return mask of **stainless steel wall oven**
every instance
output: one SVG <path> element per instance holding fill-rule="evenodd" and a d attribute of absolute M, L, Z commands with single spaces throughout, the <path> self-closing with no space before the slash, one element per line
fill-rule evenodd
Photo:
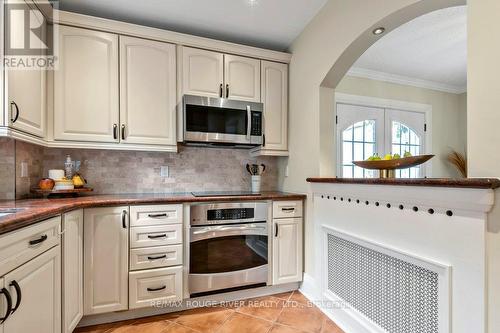
<path fill-rule="evenodd" d="M 237 202 L 233 203 L 202 204 L 191 206 L 190 225 L 189 264 L 189 292 L 192 296 L 251 286 L 266 285 L 268 278 L 268 228 L 267 224 L 268 206 L 266 202 Z"/>

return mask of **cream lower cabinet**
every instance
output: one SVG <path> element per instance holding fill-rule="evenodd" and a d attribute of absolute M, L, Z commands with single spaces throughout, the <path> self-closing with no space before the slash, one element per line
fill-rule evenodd
<path fill-rule="evenodd" d="M 21 131 L 40 137 L 44 137 L 46 128 L 46 71 L 41 69 L 32 69 L 26 70 L 21 68 L 19 69 L 9 69 L 5 71 L 6 79 L 7 112 L 6 118 L 8 126 Z M 31 19 L 36 21 L 36 24 L 40 26 L 41 32 L 45 36 L 47 27 L 41 14 L 37 11 L 30 11 L 31 15 Z M 24 42 L 24 30 L 12 29 L 11 42 L 18 45 Z M 32 7 L 25 2 L 15 2 L 16 9 L 30 10 Z M 33 48 L 43 49 L 41 40 L 34 39 L 30 42 L 34 43 Z M 14 14 L 5 19 L 14 19 Z M 41 50 L 40 55 L 44 55 Z"/>
<path fill-rule="evenodd" d="M 303 232 L 302 201 L 275 201 L 273 204 L 273 218 L 272 267 L 273 285 L 302 281 L 303 261 Z"/>
<path fill-rule="evenodd" d="M 121 143 L 172 145 L 176 146 L 176 45 L 124 36 L 120 36 L 120 101 Z"/>
<path fill-rule="evenodd" d="M 3 333 L 37 333 L 44 332 L 57 333 L 61 332 L 61 292 L 60 247 L 56 246 L 14 270 L 4 276 L 4 282 L 10 293 L 15 311 L 10 315 L 3 325 Z"/>
<path fill-rule="evenodd" d="M 83 221 L 83 210 L 79 210 L 67 213 L 62 216 L 62 228 L 63 232 L 62 237 L 62 324 L 62 329 L 63 333 L 71 333 L 77 326 L 83 315 Z"/>
<path fill-rule="evenodd" d="M 84 141 L 95 142 L 118 142 L 119 110 L 118 35 L 97 31 L 65 26 L 59 26 L 59 68 L 54 71 L 54 140 Z"/>
<path fill-rule="evenodd" d="M 103 313 L 128 309 L 128 256 L 129 248 L 128 244 L 129 222 L 129 207 L 111 207 L 105 208 L 84 209 L 84 216 L 85 223 L 84 232 L 84 315 Z"/>
<path fill-rule="evenodd" d="M 288 65 L 280 63 L 265 61 L 261 61 L 261 80 L 262 102 L 264 105 L 264 141 L 262 146 L 253 151 L 253 155 L 288 156 Z"/>

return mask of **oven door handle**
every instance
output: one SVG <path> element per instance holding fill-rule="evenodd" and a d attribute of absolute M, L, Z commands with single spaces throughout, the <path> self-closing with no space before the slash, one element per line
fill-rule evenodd
<path fill-rule="evenodd" d="M 191 242 L 212 238 L 216 238 L 221 237 L 239 235 L 248 235 L 267 236 L 267 226 L 247 225 L 249 226 L 218 226 L 200 227 L 196 227 L 191 229 Z"/>
<path fill-rule="evenodd" d="M 209 232 L 226 231 L 261 231 L 266 229 L 265 227 L 251 226 L 253 227 L 242 226 L 240 227 L 210 227 L 204 228 L 200 230 L 193 231 L 193 234 L 204 234 Z"/>

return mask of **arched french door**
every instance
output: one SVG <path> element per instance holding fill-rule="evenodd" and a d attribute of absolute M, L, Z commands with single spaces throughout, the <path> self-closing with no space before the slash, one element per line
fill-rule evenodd
<path fill-rule="evenodd" d="M 425 113 L 356 105 L 337 103 L 337 143 L 338 173 L 339 177 L 371 178 L 378 177 L 377 171 L 363 169 L 354 165 L 352 162 L 358 160 L 365 160 L 376 153 L 382 158 L 387 154 L 398 154 L 403 157 L 406 151 L 414 156 L 425 153 Z M 395 177 L 402 178 L 418 178 L 426 176 L 425 169 L 419 166 L 414 168 L 398 170 Z"/>

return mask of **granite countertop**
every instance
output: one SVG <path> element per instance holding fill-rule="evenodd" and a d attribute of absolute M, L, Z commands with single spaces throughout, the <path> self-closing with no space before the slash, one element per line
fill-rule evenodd
<path fill-rule="evenodd" d="M 271 191 L 269 192 L 262 192 L 260 196 L 247 196 L 249 195 L 233 196 L 195 197 L 190 193 L 154 194 L 131 194 L 109 195 L 99 195 L 85 196 L 73 198 L 49 199 L 34 199 L 6 201 L 0 201 L 0 209 L 23 209 L 18 212 L 0 218 L 0 234 L 12 231 L 64 213 L 73 210 L 84 208 L 112 206 L 127 205 L 158 204 L 209 202 L 243 201 L 250 200 L 302 200 L 306 198 L 306 195 L 281 192 Z"/>
<path fill-rule="evenodd" d="M 399 179 L 365 178 L 337 178 L 318 177 L 314 178 L 307 178 L 307 182 L 314 183 L 325 183 L 348 184 L 377 185 L 415 186 L 440 187 L 466 188 L 477 189 L 495 189 L 500 187 L 500 179 L 494 178 L 459 178 L 455 179 L 447 178 L 427 178 L 407 179 L 397 178 Z"/>

